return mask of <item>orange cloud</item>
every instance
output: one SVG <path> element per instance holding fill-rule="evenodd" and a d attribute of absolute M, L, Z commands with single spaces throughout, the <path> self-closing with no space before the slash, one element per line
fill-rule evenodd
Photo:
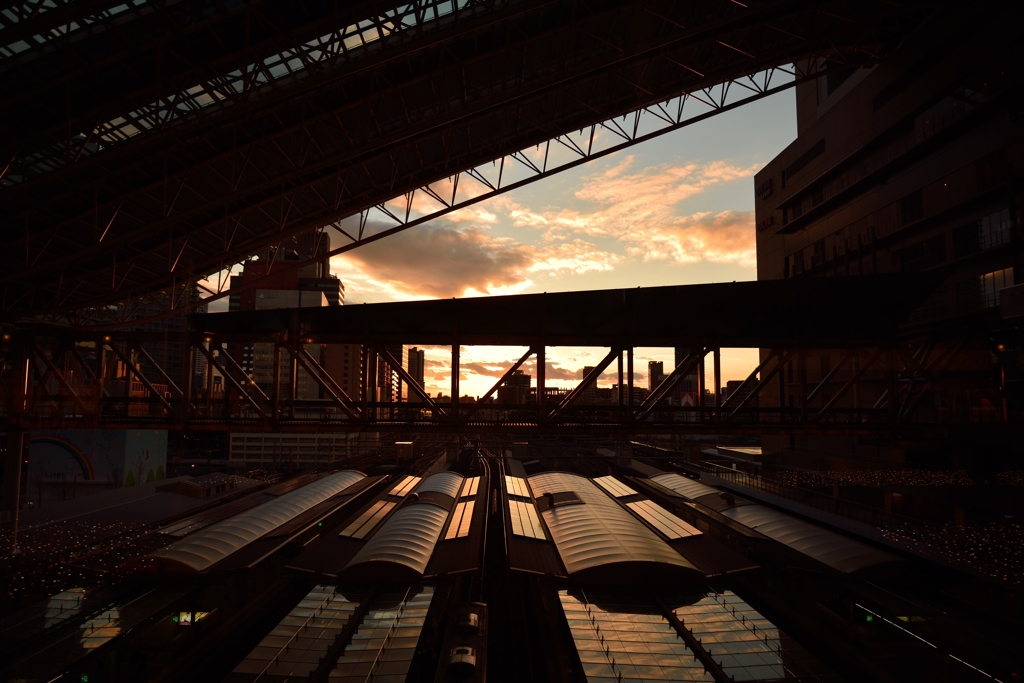
<path fill-rule="evenodd" d="M 508 239 L 494 237 L 475 227 L 460 230 L 440 224 L 420 227 L 362 247 L 332 261 L 332 266 L 342 279 L 357 285 L 353 289 L 369 295 L 395 299 L 422 298 L 444 298 L 462 296 L 469 290 L 482 293 L 520 284 L 526 279 L 523 275 L 532 262 L 531 250 Z"/>
<path fill-rule="evenodd" d="M 614 238 L 624 244 L 626 254 L 646 260 L 673 260 L 679 263 L 705 261 L 753 266 L 755 262 L 753 212 L 727 211 L 715 214 L 705 213 L 679 215 L 677 206 L 713 185 L 751 178 L 758 166 L 739 167 L 724 161 L 680 166 L 661 165 L 632 172 L 634 158 L 630 156 L 608 169 L 585 178 L 582 186 L 575 193 L 576 198 L 590 204 L 592 208 L 540 211 L 518 206 L 510 206 L 508 214 L 514 225 L 522 227 L 530 226 L 542 229 L 544 242 L 564 245 L 550 253 L 565 254 L 588 243 L 567 242 L 575 236 Z M 614 260 L 605 259 L 605 263 L 614 265 Z"/>
<path fill-rule="evenodd" d="M 754 267 L 756 263 L 756 252 L 754 215 L 752 211 L 740 212 L 726 211 L 718 213 L 704 212 L 676 218 L 668 224 L 652 226 L 643 232 L 642 236 L 629 239 L 628 254 L 641 257 L 646 261 L 655 260 L 671 260 L 681 263 L 692 263 L 702 260 L 717 263 L 735 263 L 744 267 Z"/>

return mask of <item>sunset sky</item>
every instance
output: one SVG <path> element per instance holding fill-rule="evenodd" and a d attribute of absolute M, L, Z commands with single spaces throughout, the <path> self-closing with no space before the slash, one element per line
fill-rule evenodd
<path fill-rule="evenodd" d="M 347 303 L 373 302 L 751 280 L 756 277 L 753 174 L 789 144 L 796 136 L 794 93 L 787 91 L 562 173 L 331 259 L 332 271 L 345 282 Z M 526 349 L 509 347 L 463 347 L 461 393 L 480 396 Z M 607 349 L 563 347 L 548 349 L 548 386 L 572 386 L 584 366 L 597 364 Z M 426 347 L 426 385 L 432 394 L 450 392 L 449 349 Z M 756 364 L 756 350 L 723 350 L 723 379 L 742 379 Z M 666 373 L 673 367 L 673 349 L 637 349 L 635 384 L 646 387 L 647 360 L 664 360 Z M 602 387 L 616 381 L 609 371 L 599 383 Z M 525 371 L 535 376 L 534 366 L 527 364 Z"/>

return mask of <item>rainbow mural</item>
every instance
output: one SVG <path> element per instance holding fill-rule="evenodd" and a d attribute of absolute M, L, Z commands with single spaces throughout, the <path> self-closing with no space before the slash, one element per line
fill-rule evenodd
<path fill-rule="evenodd" d="M 71 455 L 72 459 L 77 463 L 81 470 L 85 481 L 96 481 L 95 472 L 89 459 L 76 444 L 60 437 L 49 435 L 37 435 L 29 438 L 29 444 L 37 443 L 51 445 L 61 449 Z"/>

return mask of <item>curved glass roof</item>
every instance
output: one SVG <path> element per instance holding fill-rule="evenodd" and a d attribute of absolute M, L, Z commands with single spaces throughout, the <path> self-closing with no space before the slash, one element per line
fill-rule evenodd
<path fill-rule="evenodd" d="M 148 557 L 178 562 L 198 572 L 203 571 L 318 504 L 345 490 L 365 477 L 361 472 L 347 470 L 329 475 L 314 482 L 199 531 L 165 548 L 150 554 Z"/>
<path fill-rule="evenodd" d="M 410 572 L 422 576 L 430 559 L 448 515 L 449 511 L 429 503 L 407 504 L 394 513 L 345 567 L 346 572 L 358 567 L 359 574 L 372 568 L 374 575 L 390 575 L 397 572 L 404 574 Z M 406 568 L 407 572 L 397 568 Z M 384 565 L 391 565 L 386 570 Z"/>
<path fill-rule="evenodd" d="M 720 510 L 721 514 L 739 523 L 841 572 L 850 573 L 875 565 L 896 561 L 895 556 L 844 536 L 763 505 L 745 502 Z M 674 473 L 668 473 L 649 478 L 654 482 L 692 500 L 711 494 L 719 494 L 720 490 Z"/>
<path fill-rule="evenodd" d="M 668 473 L 649 477 L 650 480 L 691 500 L 694 500 L 706 495 L 721 493 L 718 489 L 709 486 L 675 473 Z"/>
<path fill-rule="evenodd" d="M 869 567 L 898 560 L 893 555 L 765 506 L 753 504 L 732 507 L 722 510 L 722 514 L 758 532 L 790 547 L 841 572 L 850 573 Z"/>
<path fill-rule="evenodd" d="M 536 474 L 528 479 L 535 496 L 539 497 L 547 493 L 574 492 L 584 503 L 547 508 L 541 513 L 568 573 L 572 574 L 612 564 L 625 563 L 654 563 L 697 572 L 697 568 L 676 552 L 656 534 L 585 477 L 561 472 Z"/>
<path fill-rule="evenodd" d="M 452 472 L 439 472 L 424 479 L 416 488 L 414 492 L 418 493 L 431 492 L 439 492 L 454 498 L 458 497 L 461 487 L 465 479 L 463 476 Z"/>

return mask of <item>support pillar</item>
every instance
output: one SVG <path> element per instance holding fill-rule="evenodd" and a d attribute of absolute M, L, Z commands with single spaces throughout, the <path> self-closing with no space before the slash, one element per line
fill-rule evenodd
<path fill-rule="evenodd" d="M 17 538 L 23 463 L 24 455 L 25 433 L 22 429 L 11 424 L 7 431 L 2 502 L 2 510 L 0 510 L 0 519 L 3 523 L 3 527 L 11 532 L 11 553 L 15 555 L 18 551 Z"/>
<path fill-rule="evenodd" d="M 627 380 L 628 384 L 627 405 L 627 419 L 631 421 L 634 413 L 633 409 L 634 405 L 634 349 L 631 345 L 627 350 Z"/>
<path fill-rule="evenodd" d="M 798 377 L 800 385 L 800 423 L 806 423 L 808 414 L 808 388 L 807 373 L 806 352 L 801 350 L 798 355 Z"/>
<path fill-rule="evenodd" d="M 271 417 L 275 422 L 279 420 L 281 415 L 280 403 L 281 397 L 281 383 L 280 379 L 282 355 L 282 350 L 280 345 L 275 341 L 273 349 L 272 394 Z"/>
<path fill-rule="evenodd" d="M 213 412 L 214 374 L 214 368 L 212 363 L 208 362 L 206 364 L 206 376 L 205 381 L 206 385 L 205 392 L 205 405 L 207 418 L 213 418 Z"/>
<path fill-rule="evenodd" d="M 11 377 L 11 384 L 8 388 L 11 396 L 11 412 L 7 425 L 6 451 L 4 461 L 4 476 L 0 516 L 0 523 L 11 532 L 11 555 L 19 552 L 17 542 L 19 512 L 20 508 L 21 481 L 25 448 L 25 432 L 18 423 L 18 419 L 25 414 L 30 367 L 27 349 L 28 345 L 24 340 L 16 339 L 11 354 L 13 358 Z"/>
<path fill-rule="evenodd" d="M 376 411 L 370 408 L 370 403 L 377 400 L 376 394 L 377 390 L 377 351 L 368 343 L 362 345 L 364 382 L 363 385 L 363 408 L 362 413 L 364 421 L 371 421 L 371 418 L 376 418 Z"/>
<path fill-rule="evenodd" d="M 697 398 L 698 421 L 703 422 L 705 419 L 705 410 L 704 399 L 706 387 L 706 370 L 705 366 L 706 354 L 706 349 L 702 349 L 701 356 L 698 366 L 697 387 L 698 400 Z"/>
<path fill-rule="evenodd" d="M 898 358 L 896 349 L 892 349 L 888 351 L 888 368 L 889 372 L 888 383 L 888 415 L 890 426 L 895 427 L 897 421 L 899 406 L 898 398 L 899 380 L 899 371 Z"/>
<path fill-rule="evenodd" d="M 787 374 L 787 369 L 780 356 L 780 363 L 778 375 L 778 388 L 779 422 L 784 422 L 787 408 L 786 402 L 787 396 L 786 388 Z"/>
<path fill-rule="evenodd" d="M 183 335 L 182 390 L 180 413 L 181 425 L 183 430 L 187 428 L 193 394 L 193 388 L 195 361 L 195 354 L 194 343 L 203 343 L 193 337 L 191 330 L 186 330 Z M 130 382 L 130 378 L 125 379 Z"/>
<path fill-rule="evenodd" d="M 538 421 L 542 421 L 545 416 L 544 410 L 545 396 L 545 385 L 546 379 L 545 375 L 546 365 L 546 348 L 542 343 L 537 349 L 537 392 L 536 397 Z"/>
<path fill-rule="evenodd" d="M 618 384 L 617 385 L 618 389 L 617 402 L 620 407 L 620 414 L 621 412 L 621 406 L 625 404 L 624 397 L 625 388 L 624 385 L 624 366 L 622 349 L 620 349 L 617 359 Z"/>
<path fill-rule="evenodd" d="M 451 417 L 458 420 L 460 387 L 459 383 L 460 377 L 460 345 L 456 342 L 452 347 L 451 374 Z"/>
<path fill-rule="evenodd" d="M 713 351 L 714 399 L 714 418 L 715 422 L 720 421 L 721 417 L 721 353 L 720 348 L 716 347 Z"/>

